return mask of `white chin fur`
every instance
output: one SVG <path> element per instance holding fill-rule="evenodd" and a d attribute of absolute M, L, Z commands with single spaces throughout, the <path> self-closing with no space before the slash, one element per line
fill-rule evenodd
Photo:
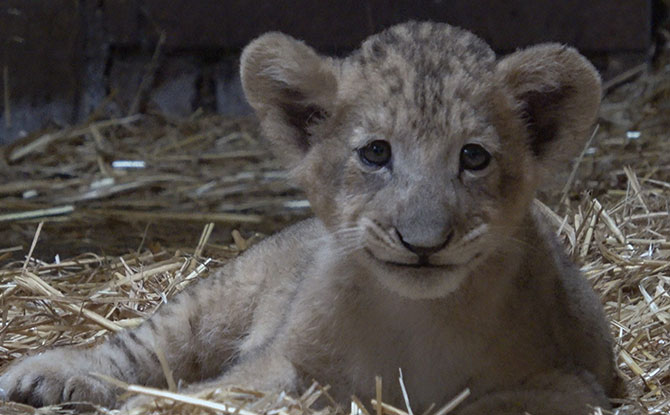
<path fill-rule="evenodd" d="M 462 283 L 468 275 L 468 268 L 464 267 L 456 269 L 436 268 L 415 269 L 411 268 L 394 270 L 392 266 L 378 267 L 380 266 L 372 266 L 369 270 L 383 286 L 401 296 L 412 299 L 434 299 L 444 297 L 458 290 Z"/>

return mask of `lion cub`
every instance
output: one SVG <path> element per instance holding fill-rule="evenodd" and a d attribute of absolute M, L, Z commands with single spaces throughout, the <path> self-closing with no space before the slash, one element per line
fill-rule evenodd
<path fill-rule="evenodd" d="M 265 34 L 248 45 L 241 56 L 241 75 L 246 96 L 256 111 L 265 134 L 295 180 L 307 193 L 316 217 L 293 226 L 268 239 L 167 304 L 139 328 L 118 333 L 92 349 L 61 348 L 26 358 L 10 366 L 0 379 L 0 385 L 10 399 L 38 406 L 67 401 L 90 401 L 114 406 L 117 390 L 89 374 L 97 371 L 130 383 L 163 386 L 165 381 L 154 350 L 163 349 L 176 378 L 197 386 L 238 384 L 263 390 L 299 391 L 314 379 L 331 386 L 334 398 L 345 404 L 353 393 L 368 401 L 374 390 L 374 375 L 383 376 L 385 401 L 403 406 L 396 378 L 401 367 L 412 408 L 420 413 L 432 404 L 443 404 L 468 387 L 472 395 L 456 409 L 458 414 L 587 414 L 593 406 L 607 407 L 616 387 L 611 337 L 597 296 L 564 254 L 532 205 L 536 187 L 580 149 L 596 117 L 600 99 L 600 79 L 593 66 L 572 48 L 549 43 L 498 58 L 483 41 L 466 31 L 444 24 L 412 22 L 395 26 L 366 40 L 360 49 L 344 59 L 325 58 L 301 42 L 280 33 Z"/>

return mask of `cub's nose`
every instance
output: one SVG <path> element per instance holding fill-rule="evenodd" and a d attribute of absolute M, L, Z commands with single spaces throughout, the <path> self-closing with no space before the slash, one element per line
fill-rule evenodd
<path fill-rule="evenodd" d="M 396 228 L 396 232 L 403 246 L 420 257 L 422 261 L 427 259 L 431 255 L 441 250 L 448 245 L 453 235 L 453 231 L 448 232 L 441 242 L 437 244 L 429 246 L 425 246 L 422 244 L 414 244 L 409 242 Z"/>

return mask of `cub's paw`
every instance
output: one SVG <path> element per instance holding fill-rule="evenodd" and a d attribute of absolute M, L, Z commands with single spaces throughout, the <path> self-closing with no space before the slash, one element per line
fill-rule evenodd
<path fill-rule="evenodd" d="M 128 398 L 119 408 L 121 413 L 131 412 L 142 413 L 150 413 L 151 411 L 166 405 L 164 404 L 156 403 L 162 400 L 153 396 L 143 395 L 138 395 Z"/>
<path fill-rule="evenodd" d="M 79 358 L 77 358 L 78 353 L 73 353 L 68 350 L 56 350 L 23 359 L 11 365 L 0 377 L 0 389 L 8 400 L 31 405 L 37 407 L 67 402 L 88 402 L 112 407 L 116 400 L 116 392 L 114 387 L 90 375 L 89 372 L 96 369 Z"/>

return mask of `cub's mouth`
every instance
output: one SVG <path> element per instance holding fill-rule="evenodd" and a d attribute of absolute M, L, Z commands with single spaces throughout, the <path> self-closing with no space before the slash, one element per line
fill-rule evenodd
<path fill-rule="evenodd" d="M 399 269 L 439 269 L 447 271 L 453 270 L 459 267 L 458 265 L 452 264 L 438 264 L 430 263 L 429 259 L 425 257 L 419 257 L 417 261 L 408 263 L 402 262 L 383 260 L 374 255 L 374 254 L 367 246 L 364 250 L 368 256 L 369 256 L 377 262 L 381 264 Z"/>

